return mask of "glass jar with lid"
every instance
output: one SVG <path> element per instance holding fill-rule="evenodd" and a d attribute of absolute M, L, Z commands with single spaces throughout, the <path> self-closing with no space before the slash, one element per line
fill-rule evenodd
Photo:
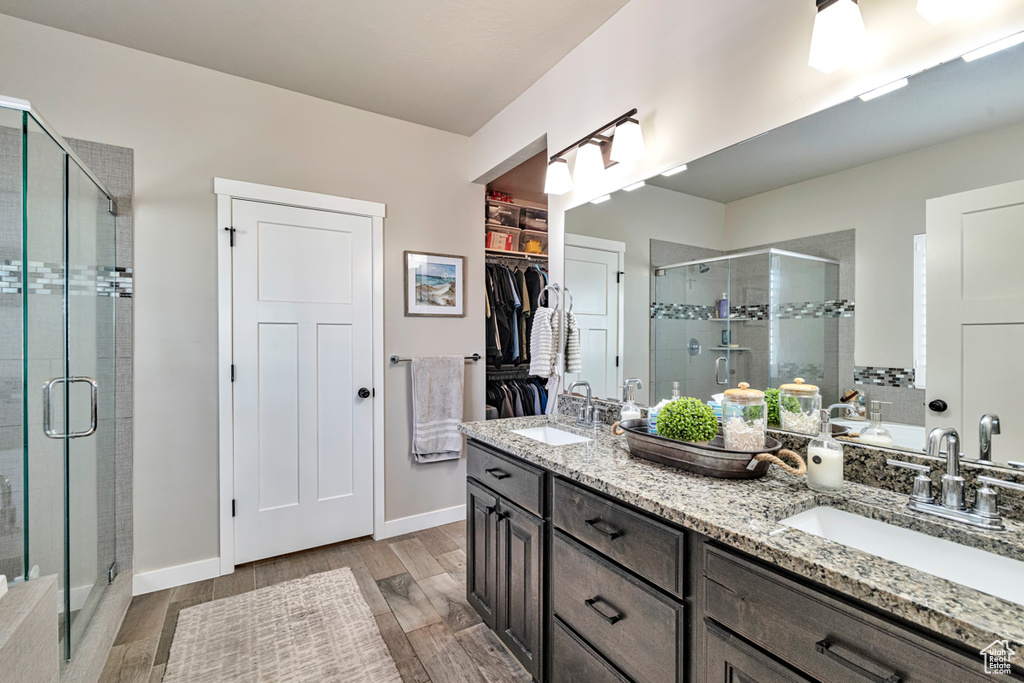
<path fill-rule="evenodd" d="M 765 442 L 767 409 L 764 392 L 750 388 L 748 383 L 742 382 L 736 388 L 725 391 L 722 403 L 723 427 L 725 447 L 730 450 L 752 451 L 764 448 Z"/>
<path fill-rule="evenodd" d="M 821 404 L 821 396 L 817 386 L 805 383 L 804 378 L 796 378 L 793 383 L 784 384 L 780 387 L 779 398 L 779 411 L 781 428 L 786 431 L 810 434 L 818 434 L 819 428 Z"/>

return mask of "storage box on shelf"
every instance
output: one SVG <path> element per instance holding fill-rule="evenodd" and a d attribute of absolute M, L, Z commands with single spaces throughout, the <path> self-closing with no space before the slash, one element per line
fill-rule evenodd
<path fill-rule="evenodd" d="M 548 235 L 546 232 L 523 229 L 520 232 L 518 251 L 525 253 L 536 254 L 547 254 L 548 250 Z"/>
<path fill-rule="evenodd" d="M 488 225 L 497 225 L 510 228 L 519 228 L 521 207 L 514 204 L 506 203 L 493 200 L 486 200 L 486 221 Z"/>
<path fill-rule="evenodd" d="M 548 210 L 529 207 L 522 207 L 520 214 L 520 221 L 519 226 L 521 229 L 547 232 L 548 228 Z"/>
<path fill-rule="evenodd" d="M 486 230 L 486 248 L 490 250 L 495 250 L 509 252 L 515 252 L 519 250 L 521 235 L 521 231 L 516 228 L 497 226 L 488 226 Z"/>

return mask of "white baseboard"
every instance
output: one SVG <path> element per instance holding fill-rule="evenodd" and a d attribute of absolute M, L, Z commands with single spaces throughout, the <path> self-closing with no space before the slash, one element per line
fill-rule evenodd
<path fill-rule="evenodd" d="M 466 518 L 466 505 L 460 505 L 448 508 L 392 520 L 385 521 L 382 535 L 377 536 L 378 540 L 389 538 L 463 520 Z"/>
<path fill-rule="evenodd" d="M 147 572 L 138 573 L 133 576 L 132 591 L 133 596 L 140 595 L 217 577 L 221 575 L 221 563 L 219 557 L 209 559 Z"/>

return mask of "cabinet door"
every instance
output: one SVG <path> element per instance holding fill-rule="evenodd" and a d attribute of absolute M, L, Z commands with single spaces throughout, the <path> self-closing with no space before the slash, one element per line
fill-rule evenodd
<path fill-rule="evenodd" d="M 703 676 L 698 679 L 703 683 L 809 683 L 809 679 L 802 677 L 706 618 L 703 625 L 705 649 L 703 660 Z"/>
<path fill-rule="evenodd" d="M 542 583 L 543 521 L 506 501 L 500 499 L 498 561 L 498 635 L 535 679 L 541 678 L 541 650 L 543 639 Z"/>
<path fill-rule="evenodd" d="M 498 512 L 498 500 L 496 496 L 471 482 L 467 483 L 467 599 L 484 621 L 493 631 L 496 627 L 496 600 L 498 592 L 498 560 L 497 556 L 498 544 L 497 532 Z"/>

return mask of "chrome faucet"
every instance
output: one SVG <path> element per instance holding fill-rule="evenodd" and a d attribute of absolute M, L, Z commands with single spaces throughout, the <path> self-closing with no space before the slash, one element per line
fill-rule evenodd
<path fill-rule="evenodd" d="M 628 378 L 622 388 L 623 390 L 623 403 L 632 400 L 633 393 L 631 389 L 643 390 L 643 382 L 638 378 Z"/>
<path fill-rule="evenodd" d="M 578 415 L 578 423 L 583 426 L 592 427 L 596 424 L 595 408 L 592 404 L 592 398 L 591 387 L 587 381 L 576 381 L 569 385 L 567 392 L 571 395 L 577 386 L 586 386 L 586 403 L 580 409 Z"/>
<path fill-rule="evenodd" d="M 979 425 L 979 443 L 980 449 L 979 456 L 979 460 L 984 461 L 992 461 L 992 436 L 1000 434 L 1000 420 L 997 414 L 986 414 L 981 417 Z"/>
<path fill-rule="evenodd" d="M 839 408 L 845 411 L 846 416 L 851 416 L 854 412 L 853 407 L 847 404 L 843 403 L 837 403 L 830 405 L 827 409 L 828 413 L 830 417 L 835 409 Z"/>
<path fill-rule="evenodd" d="M 1024 485 L 999 480 L 979 475 L 978 480 L 981 484 L 976 493 L 976 504 L 974 508 L 967 509 L 964 502 L 965 480 L 960 474 L 960 437 L 956 430 L 951 428 L 935 428 L 929 434 L 927 442 L 927 456 L 937 458 L 941 457 L 941 445 L 946 441 L 946 470 L 941 479 L 941 497 L 937 503 L 931 493 L 930 466 L 894 460 L 886 460 L 889 465 L 915 470 L 919 472 L 914 481 L 913 492 L 907 506 L 913 510 L 991 530 L 1004 530 L 998 510 L 997 492 L 991 486 L 1024 490 Z"/>

